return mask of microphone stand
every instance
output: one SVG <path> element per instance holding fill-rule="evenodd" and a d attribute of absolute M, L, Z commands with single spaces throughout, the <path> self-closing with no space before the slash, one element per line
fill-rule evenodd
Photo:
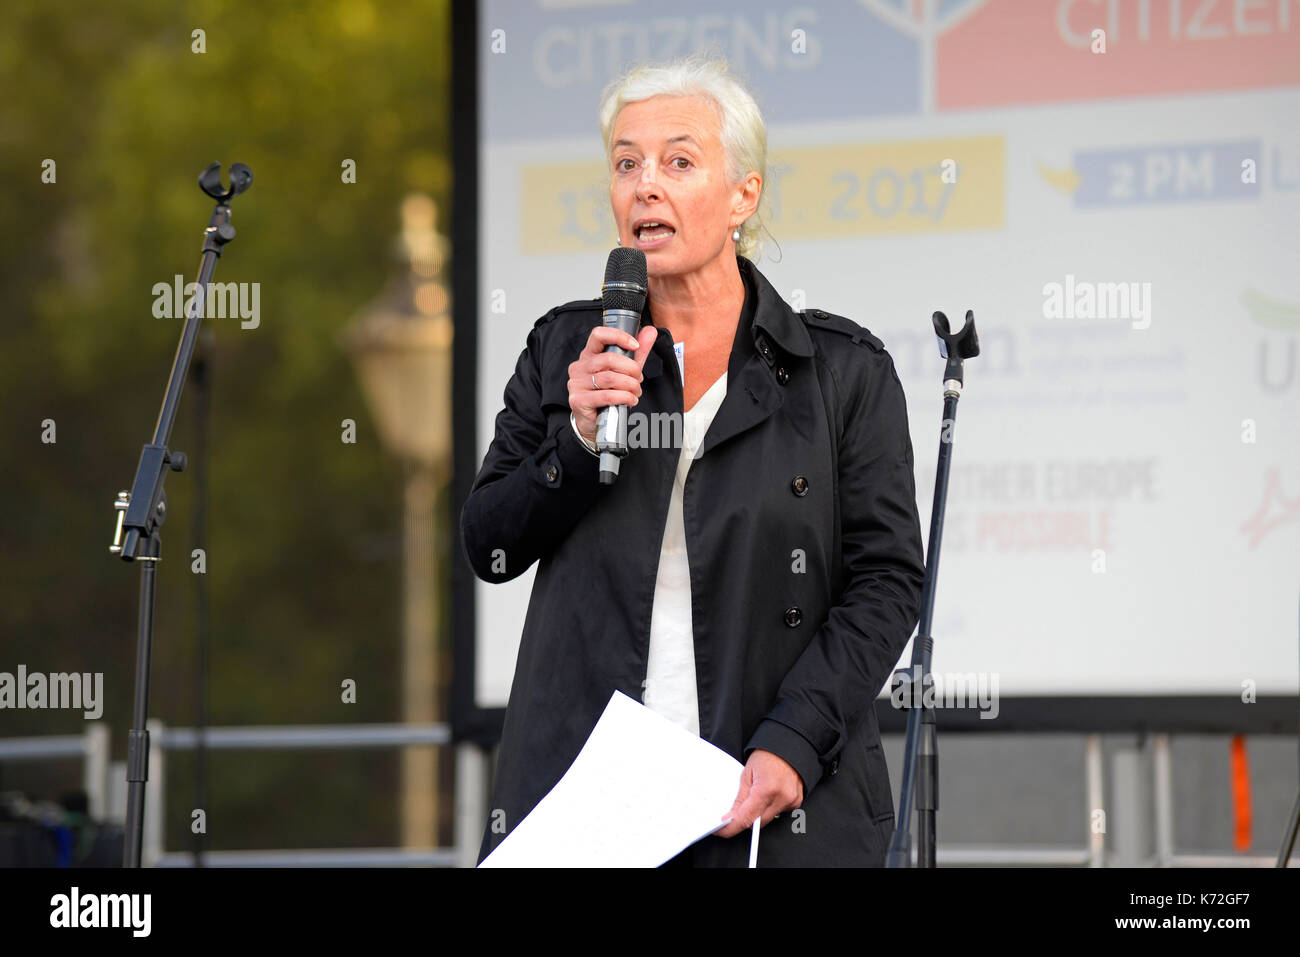
<path fill-rule="evenodd" d="M 967 311 L 962 329 L 952 334 L 946 315 L 934 311 L 932 319 L 942 357 L 948 360 L 943 374 L 944 408 L 918 631 L 914 641 L 911 669 L 895 671 L 891 688 L 891 698 L 902 688 L 903 709 L 909 710 L 898 816 L 887 859 L 888 868 L 911 867 L 910 829 L 913 800 L 917 810 L 917 867 L 936 867 L 936 815 L 938 804 L 937 769 L 937 725 L 932 700 L 933 681 L 930 671 L 934 639 L 930 635 L 948 483 L 956 409 L 963 382 L 963 359 L 980 354 L 972 310 Z"/>
<path fill-rule="evenodd" d="M 234 239 L 236 230 L 230 223 L 230 200 L 251 185 L 253 173 L 244 163 L 231 164 L 229 189 L 222 187 L 219 163 L 212 163 L 199 175 L 200 188 L 217 202 L 205 232 L 196 293 L 189 306 L 152 440 L 144 446 L 131 491 L 120 491 L 114 504 L 117 516 L 113 543 L 108 550 L 123 560 L 141 562 L 133 724 L 129 734 L 127 762 L 128 803 L 122 866 L 135 869 L 141 866 L 145 790 L 149 753 L 149 736 L 146 728 L 155 595 L 155 567 L 160 558 L 161 528 L 166 517 L 165 466 L 176 472 L 185 471 L 186 455 L 167 449 L 203 316 L 207 288 L 225 244 Z"/>

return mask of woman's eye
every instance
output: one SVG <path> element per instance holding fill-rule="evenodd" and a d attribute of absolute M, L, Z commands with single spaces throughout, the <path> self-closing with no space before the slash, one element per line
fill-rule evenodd
<path fill-rule="evenodd" d="M 674 163 L 682 163 L 686 165 L 676 167 L 679 169 L 685 169 L 690 166 L 690 161 L 684 157 L 678 157 L 673 160 Z"/>
<path fill-rule="evenodd" d="M 625 158 L 619 161 L 619 168 L 623 171 L 628 171 L 630 167 L 623 165 L 630 163 L 634 165 L 636 164 L 629 158 Z"/>

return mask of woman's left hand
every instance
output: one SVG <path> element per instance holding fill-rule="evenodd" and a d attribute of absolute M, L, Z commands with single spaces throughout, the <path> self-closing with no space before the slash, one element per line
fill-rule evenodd
<path fill-rule="evenodd" d="M 720 831 L 715 832 L 719 837 L 728 838 L 748 830 L 761 817 L 763 827 L 779 814 L 799 807 L 803 799 L 803 784 L 801 778 L 791 765 L 772 752 L 756 749 L 751 754 L 742 772 L 739 792 L 731 809 L 722 818 L 732 818 L 732 822 Z"/>

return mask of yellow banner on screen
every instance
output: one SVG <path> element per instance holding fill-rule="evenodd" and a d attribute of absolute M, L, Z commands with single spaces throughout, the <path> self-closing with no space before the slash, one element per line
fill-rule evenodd
<path fill-rule="evenodd" d="M 776 238 L 805 239 L 945 232 L 1002 228 L 1004 219 L 1005 151 L 1001 135 L 833 145 L 770 152 L 767 183 L 767 222 Z M 521 193 L 523 199 L 521 239 L 524 253 L 532 255 L 563 254 L 613 246 L 617 240 L 609 208 L 608 171 L 603 163 L 529 165 L 522 170 Z"/>

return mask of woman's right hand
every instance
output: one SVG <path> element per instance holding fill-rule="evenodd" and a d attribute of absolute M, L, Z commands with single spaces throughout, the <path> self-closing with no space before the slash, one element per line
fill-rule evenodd
<path fill-rule="evenodd" d="M 584 349 L 570 366 L 568 388 L 571 407 L 579 432 L 591 442 L 595 442 L 598 414 L 602 409 L 611 406 L 635 406 L 641 393 L 642 369 L 658 334 L 658 328 L 652 325 L 643 327 L 635 338 L 615 328 L 601 325 L 593 329 Z M 633 358 L 605 350 L 610 344 L 635 351 Z"/>

